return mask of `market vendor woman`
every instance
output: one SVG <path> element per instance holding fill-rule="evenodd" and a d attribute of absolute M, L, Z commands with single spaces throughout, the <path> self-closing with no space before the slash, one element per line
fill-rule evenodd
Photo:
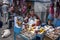
<path fill-rule="evenodd" d="M 28 24 L 30 25 L 34 24 L 35 20 L 35 19 L 39 19 L 40 20 L 38 16 L 35 14 L 34 9 L 31 9 L 27 17 L 26 16 L 24 20 L 27 21 Z"/>

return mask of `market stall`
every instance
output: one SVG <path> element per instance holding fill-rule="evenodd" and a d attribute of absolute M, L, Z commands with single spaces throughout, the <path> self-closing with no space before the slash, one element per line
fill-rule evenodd
<path fill-rule="evenodd" d="M 32 26 L 32 28 L 28 28 L 23 30 L 22 31 L 20 34 L 21 37 L 25 40 L 34 40 L 32 39 L 37 37 L 36 36 L 40 37 L 41 39 L 42 40 L 45 32 L 46 31 L 42 28 L 38 29 L 40 30 L 35 30 Z"/>
<path fill-rule="evenodd" d="M 54 19 L 54 5 L 53 5 L 54 3 L 51 3 L 51 5 L 50 5 L 51 7 L 50 7 L 50 15 L 48 16 L 49 22 L 47 25 L 45 25 L 42 27 L 41 24 L 39 24 L 39 19 L 38 22 L 37 22 L 37 20 L 36 20 L 35 16 L 32 17 L 30 16 L 31 17 L 30 20 L 28 21 L 28 23 L 23 24 L 23 22 L 22 23 L 18 22 L 19 25 L 18 26 L 20 26 L 20 24 L 25 26 L 21 26 L 21 28 L 19 27 L 18 28 L 20 28 L 20 29 L 17 29 L 16 27 L 15 31 L 14 31 L 15 33 L 14 34 L 17 32 L 18 35 L 19 35 L 19 37 L 22 37 L 24 40 L 33 40 L 33 39 L 36 40 L 37 39 L 36 37 L 39 37 L 40 39 L 37 40 L 60 40 L 60 20 L 59 21 L 55 20 L 55 22 L 54 22 L 54 26 L 50 25 L 50 22 L 52 22 L 53 23 L 51 20 L 51 19 Z M 41 3 L 36 2 L 36 5 L 34 7 L 35 7 L 35 13 L 36 11 L 38 12 L 39 11 L 40 12 L 40 11 L 44 11 L 43 14 L 44 14 L 44 12 L 47 12 L 45 11 L 47 9 L 46 6 L 44 4 L 43 5 Z M 44 15 L 42 15 L 41 19 L 42 18 L 42 20 L 40 21 L 44 22 L 43 19 L 47 19 L 45 18 L 46 14 L 45 14 L 45 16 Z M 14 35 L 14 40 L 16 40 L 16 35 Z M 55 25 L 59 25 L 56 28 Z M 31 6 L 31 4 L 29 6 Z M 39 5 L 41 5 L 40 7 Z M 43 16 L 45 17 L 43 18 Z M 41 6 L 43 6 L 41 7 Z M 40 15 L 38 14 L 40 16 Z M 50 19 L 50 18 L 52 18 Z M 35 23 L 37 23 L 35 24 Z M 15 31 L 17 31 L 15 32 Z M 40 9 L 39 8 L 40 8 Z M 39 10 L 38 9 L 39 9 Z M 38 11 L 37 10 L 38 10 Z M 51 16 L 50 15 L 51 15 Z M 28 17 L 27 17 L 28 18 Z M 37 24 L 38 24 L 38 25 Z M 22 28 L 23 28 L 23 29 Z"/>
<path fill-rule="evenodd" d="M 32 27 L 29 28 L 29 27 L 26 28 L 21 31 L 19 35 L 21 37 L 25 40 L 33 40 L 33 38 L 40 37 L 40 40 L 60 40 L 60 27 L 54 28 L 52 26 L 48 26 L 48 25 L 44 27 L 40 27 L 37 31 L 36 28 Z M 35 38 L 35 40 L 36 40 L 36 39 Z"/>

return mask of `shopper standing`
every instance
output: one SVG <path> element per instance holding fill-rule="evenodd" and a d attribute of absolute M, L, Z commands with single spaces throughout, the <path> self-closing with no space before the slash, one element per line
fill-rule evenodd
<path fill-rule="evenodd" d="M 14 23 L 13 19 L 14 21 L 14 15 L 15 17 L 14 13 L 15 15 L 14 11 L 14 7 L 12 5 L 9 9 L 8 16 L 8 29 L 11 29 L 13 26 L 13 21 Z"/>
<path fill-rule="evenodd" d="M 6 24 L 8 20 L 8 14 L 9 2 L 8 0 L 3 0 L 2 10 L 4 18 L 6 19 L 4 19 L 5 21 Z"/>
<path fill-rule="evenodd" d="M 24 4 L 21 6 L 21 10 L 22 16 L 24 16 L 25 17 L 27 12 L 27 8 L 26 4 Z"/>

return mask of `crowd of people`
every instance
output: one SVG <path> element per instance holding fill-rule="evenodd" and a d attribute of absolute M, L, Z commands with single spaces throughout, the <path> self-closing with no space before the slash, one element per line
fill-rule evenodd
<path fill-rule="evenodd" d="M 28 6 L 30 7 L 28 8 L 26 3 L 20 4 L 20 7 L 19 5 L 15 5 L 16 3 L 15 4 L 13 3 L 12 5 L 8 3 L 10 2 L 7 0 L 3 0 L 3 4 L 0 3 L 0 21 L 1 21 L 1 17 L 4 17 L 5 22 L 4 23 L 4 24 L 8 24 L 8 28 L 6 29 L 9 29 L 14 28 L 14 32 L 18 33 L 19 33 L 22 27 L 24 29 L 27 24 L 31 25 L 36 27 L 36 30 L 38 25 L 39 27 L 38 28 L 41 26 L 50 25 L 48 26 L 53 26 L 53 28 L 58 27 L 60 26 L 60 16 L 59 18 L 60 14 L 57 10 L 56 13 L 54 13 L 54 5 L 52 4 L 50 4 L 50 7 L 48 13 L 47 11 L 48 14 L 46 18 L 48 18 L 45 20 L 47 20 L 45 24 L 44 24 L 40 21 L 43 21 L 39 19 L 41 18 L 37 15 L 37 12 L 35 15 L 34 9 L 30 8 L 32 9 L 29 8 L 32 6 Z M 57 4 L 57 8 L 59 8 L 59 6 Z M 55 14 L 55 16 L 53 15 Z M 18 4 L 18 3 L 17 2 L 17 4 Z M 28 9 L 29 9 L 29 10 L 28 11 Z M 2 22 L 0 22 L 0 23 L 1 23 Z M 60 10 L 60 9 L 59 9 L 59 10 Z M 18 31 L 19 31 L 19 32 L 18 32 Z"/>

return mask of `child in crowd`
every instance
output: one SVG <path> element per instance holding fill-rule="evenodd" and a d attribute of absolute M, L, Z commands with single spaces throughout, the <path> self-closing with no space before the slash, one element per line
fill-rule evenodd
<path fill-rule="evenodd" d="M 16 35 L 19 35 L 22 30 L 22 27 L 23 23 L 22 25 L 23 21 L 23 17 L 19 14 L 21 13 L 15 13 L 17 14 L 14 18 L 14 40 L 16 40 Z"/>
<path fill-rule="evenodd" d="M 17 13 L 17 14 L 14 18 L 14 32 L 19 34 L 22 29 L 22 24 L 23 26 L 22 22 L 23 24 L 23 17 L 19 14 L 21 13 Z"/>
<path fill-rule="evenodd" d="M 14 40 L 16 39 L 16 35 L 19 35 L 22 30 L 22 29 L 23 17 L 18 14 L 18 15 L 14 17 Z"/>

